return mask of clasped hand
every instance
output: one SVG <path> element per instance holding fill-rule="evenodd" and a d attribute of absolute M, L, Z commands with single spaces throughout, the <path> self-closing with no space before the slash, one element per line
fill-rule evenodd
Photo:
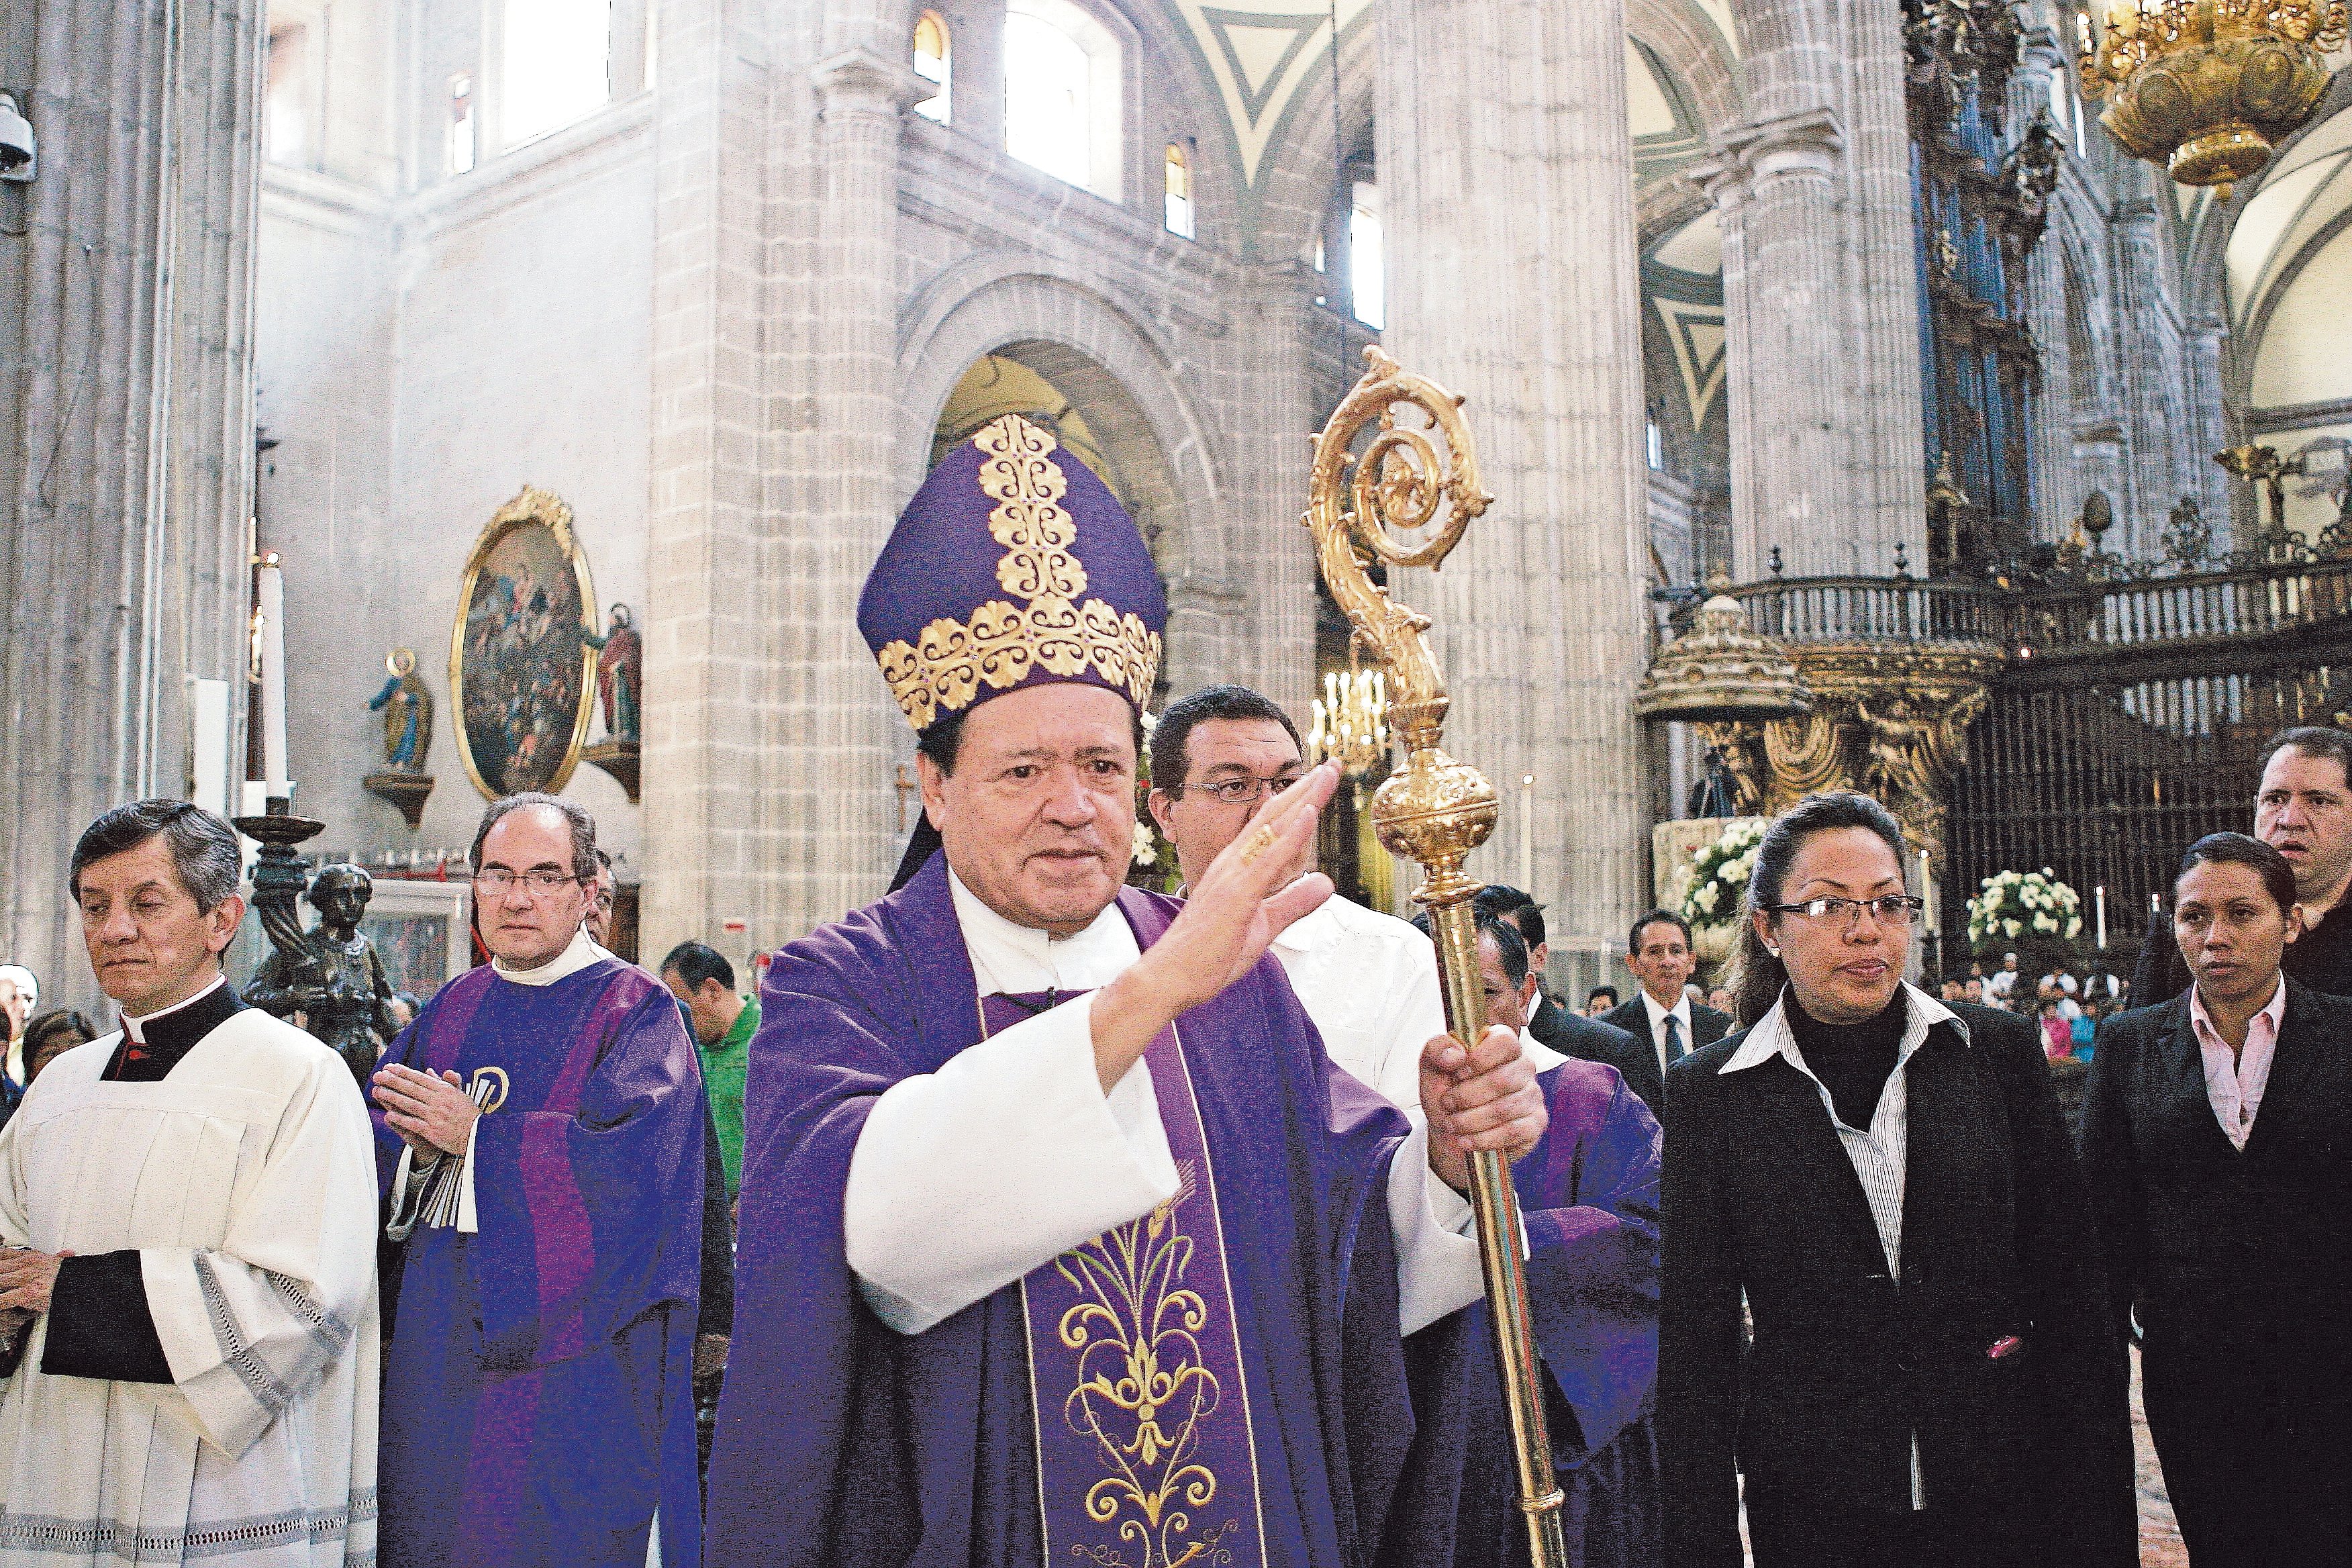
<path fill-rule="evenodd" d="M 1420 1095 L 1428 1123 L 1428 1158 L 1431 1170 L 1456 1191 L 1466 1191 L 1470 1183 L 1469 1163 L 1472 1152 L 1497 1151 L 1512 1161 L 1529 1151 L 1548 1128 L 1548 1110 L 1533 1063 L 1527 1058 L 1516 1030 L 1501 1025 L 1489 1026 L 1472 1051 L 1450 1035 L 1439 1035 L 1425 1045 L 1421 1059 Z"/>
<path fill-rule="evenodd" d="M 374 1098 L 385 1114 L 386 1122 L 420 1161 L 464 1153 L 481 1110 L 463 1089 L 456 1073 L 445 1071 L 437 1077 L 394 1062 L 381 1067 L 373 1079 Z"/>

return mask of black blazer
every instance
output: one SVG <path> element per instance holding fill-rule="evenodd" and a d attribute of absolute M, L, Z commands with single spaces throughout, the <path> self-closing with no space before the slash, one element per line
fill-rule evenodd
<path fill-rule="evenodd" d="M 1541 1012 L 1529 1022 L 1528 1032 L 1540 1043 L 1565 1056 L 1617 1066 L 1620 1057 L 1630 1056 L 1636 1043 L 1624 1030 L 1597 1018 L 1590 1018 L 1556 1005 L 1547 1015 Z"/>
<path fill-rule="evenodd" d="M 1906 1511 L 1911 1506 L 1910 1450 L 1916 1432 L 1927 1498 L 1940 1511 L 2039 1514 L 2051 1563 L 2132 1565 L 2137 1550 L 2125 1354 L 2108 1312 L 2087 1200 L 2049 1084 L 2040 1030 L 2018 1016 L 1966 1005 L 1955 1007 L 1969 1036 L 1938 1023 L 1906 1066 L 1908 1106 L 1901 1282 L 1891 1279 L 1865 1194 L 1813 1085 L 1783 1058 L 1724 1075 L 1746 1031 L 1686 1057 L 1669 1070 L 1664 1179 L 1664 1249 L 1658 1406 L 1667 1563 L 1674 1568 L 1738 1568 L 1737 1468 L 1783 1507 Z M 1754 1330 L 1743 1345 L 1743 1296 Z"/>
<path fill-rule="evenodd" d="M 1664 1081 L 1643 995 L 1638 993 L 1627 1002 L 1600 1016 L 1601 1020 L 1628 1033 L 1634 1040 L 1638 1048 L 1623 1060 L 1610 1059 L 1637 1095 L 1663 1120 Z M 1728 1033 L 1734 1021 L 1727 1016 L 1694 1002 L 1690 1008 L 1690 1039 L 1685 1042 L 1686 1050 L 1696 1050 L 1717 1042 Z"/>
<path fill-rule="evenodd" d="M 2101 1027 L 2085 1091 L 2081 1145 L 2109 1269 L 2114 1310 L 2119 1318 L 2137 1304 L 2150 1409 L 2214 1397 L 2242 1415 L 2266 1400 L 2283 1442 L 2306 1453 L 2328 1452 L 2340 1471 L 2352 1448 L 2352 1310 L 2346 1295 L 2352 1258 L 2352 1000 L 2313 992 L 2292 979 L 2270 1074 L 2244 1152 L 2230 1143 L 2211 1110 L 2187 997 L 2113 1016 Z"/>

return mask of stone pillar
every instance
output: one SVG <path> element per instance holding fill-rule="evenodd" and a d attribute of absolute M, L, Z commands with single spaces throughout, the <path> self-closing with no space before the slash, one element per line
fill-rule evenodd
<path fill-rule="evenodd" d="M 2217 521 L 2230 516 L 2231 481 L 2228 473 L 2210 456 L 2235 444 L 2228 430 L 2223 395 L 2226 348 L 2231 339 L 2227 321 L 2204 315 L 2189 322 L 2187 343 L 2189 365 L 2187 389 L 2194 430 L 2189 457 L 2199 482 L 2188 490 L 2199 500 L 2205 519 Z M 2134 519 L 2133 548 L 2151 556 L 2158 552 L 2162 519 Z"/>
<path fill-rule="evenodd" d="M 1917 221 L 1913 195 L 1903 11 L 1896 5 L 1862 5 L 1848 9 L 1851 132 L 1846 157 L 1853 241 L 1852 279 L 1843 289 L 1851 352 L 1848 455 L 1856 510 L 1855 570 L 1871 574 L 1892 574 L 1895 543 L 1903 542 L 1913 563 L 1927 561 L 1926 491 L 1929 468 L 1925 443 L 1916 254 Z"/>
<path fill-rule="evenodd" d="M 910 70 L 873 41 L 888 30 L 801 14 L 761 20 L 719 0 L 667 0 L 661 33 L 647 657 L 646 952 L 745 919 L 759 947 L 787 941 L 877 896 L 887 885 L 895 826 L 894 764 L 908 752 L 902 724 L 855 628 L 857 591 L 890 526 L 896 399 L 898 151 L 902 111 L 921 88 Z"/>
<path fill-rule="evenodd" d="M 1243 554 L 1234 562 L 1231 610 L 1246 610 L 1250 646 L 1231 648 L 1227 668 L 1254 670 L 1255 687 L 1277 702 L 1306 730 L 1316 691 L 1316 570 L 1310 536 L 1299 521 L 1306 504 L 1312 436 L 1317 428 L 1311 377 L 1311 335 L 1331 330 L 1313 306 L 1312 270 L 1292 260 L 1259 268 L 1236 308 L 1244 324 L 1234 358 L 1234 405 L 1252 411 L 1232 432 L 1234 487 L 1244 523 L 1229 535 Z M 1172 691 L 1191 689 L 1171 680 Z"/>
<path fill-rule="evenodd" d="M 1836 113 L 1822 109 L 1739 127 L 1717 138 L 1717 157 L 1691 171 L 1716 201 L 1723 231 L 1731 462 L 1733 576 L 1745 582 L 1761 577 L 1774 545 L 1790 576 L 1885 573 L 1892 564 L 1864 552 L 1863 510 L 1848 481 L 1848 435 L 1839 390 L 1849 375 L 1840 274 L 1836 175 L 1845 140 Z"/>
<path fill-rule="evenodd" d="M 79 830 L 102 810 L 139 796 L 190 795 L 186 679 L 234 680 L 229 780 L 242 777 L 244 637 L 252 494 L 252 307 L 261 22 L 260 0 L 19 0 L 0 23 L 0 83 L 16 93 L 40 142 L 37 179 L 0 187 L 0 476 L 8 512 L 0 557 L 0 713 L 6 714 L 0 784 L 0 952 L 36 970 L 46 1005 L 99 1005 L 67 894 L 68 858 Z"/>
<path fill-rule="evenodd" d="M 1647 564 L 1636 254 L 1623 69 L 1625 19 L 1622 0 L 1418 0 L 1378 7 L 1379 169 L 1389 263 L 1387 346 L 1403 366 L 1462 394 L 1493 504 L 1438 574 L 1399 574 L 1398 597 L 1433 617 L 1435 648 L 1454 698 L 1447 749 L 1488 775 L 1507 802 L 1500 826 L 1471 869 L 1493 880 L 1516 880 L 1523 831 L 1517 796 L 1521 774 L 1536 774 L 1534 894 L 1549 905 L 1554 952 L 1599 951 L 1645 902 L 1646 801 L 1630 695 L 1644 659 Z"/>
<path fill-rule="evenodd" d="M 781 678 L 771 654 L 776 643 L 763 435 L 772 422 L 761 315 L 770 268 L 769 161 L 764 147 L 769 82 L 761 45 L 719 0 L 666 0 L 658 18 L 660 82 L 654 131 L 656 174 L 646 647 L 646 688 L 641 765 L 644 837 L 640 952 L 656 957 L 688 936 L 711 941 L 724 919 L 765 917 L 762 772 L 769 740 L 764 691 Z"/>

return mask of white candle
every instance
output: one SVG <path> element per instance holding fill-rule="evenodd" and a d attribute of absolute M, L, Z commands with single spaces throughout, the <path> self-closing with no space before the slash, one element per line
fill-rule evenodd
<path fill-rule="evenodd" d="M 2104 952 L 2107 944 L 2106 932 L 2106 905 L 2104 884 L 2095 887 L 2095 903 L 2096 921 L 2096 942 L 2098 949 Z"/>
<path fill-rule="evenodd" d="M 1919 877 L 1918 885 L 1918 896 L 1926 902 L 1926 927 L 1931 933 L 1937 930 L 1938 912 L 1931 891 L 1929 851 L 1922 847 L 1917 854 Z"/>
<path fill-rule="evenodd" d="M 1533 896 L 1535 775 L 1528 773 L 1523 775 L 1521 784 L 1522 820 L 1519 864 L 1520 890 Z"/>
<path fill-rule="evenodd" d="M 278 554 L 266 555 L 258 574 L 257 597 L 260 614 L 261 714 L 265 795 L 271 799 L 286 799 L 291 793 L 288 773 L 286 718 L 283 586 Z"/>

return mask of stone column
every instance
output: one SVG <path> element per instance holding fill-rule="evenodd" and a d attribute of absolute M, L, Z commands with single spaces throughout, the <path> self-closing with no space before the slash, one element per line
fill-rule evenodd
<path fill-rule="evenodd" d="M 1856 508 L 1855 570 L 1871 574 L 1891 574 L 1895 543 L 1903 542 L 1913 563 L 1927 560 L 1925 497 L 1929 468 L 1924 448 L 1923 386 L 1916 246 L 1917 223 L 1913 195 L 1903 11 L 1895 5 L 1861 5 L 1848 9 L 1848 68 L 1853 121 L 1845 161 L 1852 210 L 1852 282 L 1843 289 L 1851 352 L 1848 456 Z"/>
<path fill-rule="evenodd" d="M 901 723 L 854 626 L 857 590 L 888 529 L 896 411 L 897 207 L 899 119 L 921 84 L 873 42 L 884 30 L 805 11 L 761 20 L 719 0 L 667 0 L 661 33 L 647 660 L 646 952 L 745 919 L 756 947 L 785 942 L 877 896 L 887 883 L 896 806 L 892 765 L 908 752 Z"/>
<path fill-rule="evenodd" d="M 769 84 L 762 47 L 719 0 L 666 0 L 658 18 L 660 86 L 655 121 L 656 191 L 646 646 L 646 685 L 641 770 L 645 843 L 640 952 L 656 957 L 688 936 L 711 941 L 724 919 L 765 917 L 762 767 L 767 749 L 765 690 L 778 679 L 771 654 L 777 641 L 766 542 L 769 529 L 764 435 L 771 420 L 762 318 L 771 265 L 770 162 L 764 146 Z"/>
<path fill-rule="evenodd" d="M 2194 430 L 2189 459 L 2200 482 L 2188 491 L 2199 499 L 2204 518 L 2217 521 L 2230 515 L 2231 478 L 2210 456 L 2235 444 L 2229 436 L 2223 395 L 2226 349 L 2231 336 L 2226 320 L 2203 315 L 2189 322 L 2187 342 L 2189 367 L 2187 388 Z M 2134 519 L 2133 548 L 2151 557 L 2160 550 L 2161 518 Z"/>
<path fill-rule="evenodd" d="M 1310 368 L 1312 334 L 1330 332 L 1328 320 L 1314 310 L 1312 271 L 1292 260 L 1257 268 L 1235 310 L 1242 321 L 1234 358 L 1234 404 L 1251 412 L 1232 432 L 1234 487 L 1244 517 L 1229 536 L 1239 553 L 1232 567 L 1238 581 L 1224 584 L 1231 612 L 1247 611 L 1248 646 L 1230 647 L 1228 669 L 1253 669 L 1255 687 L 1283 706 L 1305 730 L 1316 693 L 1316 574 L 1311 540 L 1299 520 L 1306 505 L 1311 437 L 1317 426 Z M 1187 596 L 1181 584 L 1171 614 L 1181 613 Z"/>
<path fill-rule="evenodd" d="M 0 951 L 41 976 L 44 1005 L 99 1005 L 66 891 L 69 851 L 81 828 L 102 810 L 137 797 L 190 795 L 186 679 L 233 679 L 230 777 L 242 777 L 242 677 L 253 454 L 251 318 L 261 26 L 259 0 L 188 0 L 169 11 L 162 0 L 21 0 L 0 24 L 0 81 L 15 91 L 39 140 L 38 178 L 0 187 L 0 473 L 8 511 L 0 554 L 0 712 L 6 715 L 0 785 Z"/>
<path fill-rule="evenodd" d="M 1761 576 L 1774 545 L 1790 576 L 1885 573 L 1892 563 L 1865 558 L 1862 510 L 1848 482 L 1848 435 L 1839 390 L 1849 375 L 1840 274 L 1835 175 L 1845 140 L 1834 111 L 1816 110 L 1738 128 L 1717 138 L 1717 157 L 1691 171 L 1717 203 L 1724 235 L 1734 576 L 1746 582 Z"/>
<path fill-rule="evenodd" d="M 1598 950 L 1644 904 L 1645 795 L 1629 698 L 1643 661 L 1646 566 L 1636 253 L 1623 76 L 1625 21 L 1622 0 L 1418 0 L 1379 7 L 1379 168 L 1389 262 L 1387 347 L 1404 366 L 1464 395 L 1487 489 L 1497 498 L 1438 574 L 1400 574 L 1398 596 L 1434 618 L 1436 649 L 1454 699 L 1447 749 L 1488 774 L 1507 801 L 1501 825 L 1472 868 L 1492 880 L 1516 880 L 1522 831 L 1517 796 L 1522 773 L 1537 775 L 1534 894 L 1549 905 L 1554 951 Z"/>

